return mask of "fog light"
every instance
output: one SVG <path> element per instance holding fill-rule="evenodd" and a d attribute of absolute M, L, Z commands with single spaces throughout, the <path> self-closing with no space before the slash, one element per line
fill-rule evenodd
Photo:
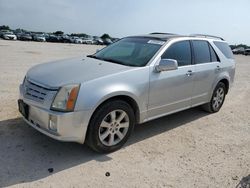
<path fill-rule="evenodd" d="M 57 117 L 53 115 L 50 115 L 49 118 L 49 129 L 53 131 L 57 131 Z"/>

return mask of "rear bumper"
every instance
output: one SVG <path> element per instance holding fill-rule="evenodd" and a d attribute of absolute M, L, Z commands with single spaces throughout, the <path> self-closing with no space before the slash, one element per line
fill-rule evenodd
<path fill-rule="evenodd" d="M 71 142 L 75 142 L 83 144 L 85 140 L 85 136 L 87 131 L 88 122 L 89 120 L 88 111 L 70 112 L 65 113 L 63 112 L 57 112 L 40 108 L 29 104 L 28 102 L 24 100 L 25 103 L 28 104 L 29 108 L 29 113 L 28 118 L 23 117 L 24 119 L 29 125 L 37 130 L 42 133 L 54 139 L 61 141 Z M 50 128 L 52 127 L 51 125 L 53 121 L 53 125 L 54 129 Z"/>

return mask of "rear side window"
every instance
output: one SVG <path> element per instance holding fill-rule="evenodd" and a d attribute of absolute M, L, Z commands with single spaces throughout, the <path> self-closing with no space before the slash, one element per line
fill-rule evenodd
<path fill-rule="evenodd" d="M 231 59 L 235 58 L 233 56 L 233 54 L 230 48 L 227 43 L 223 42 L 221 42 L 215 41 L 214 43 L 220 50 L 225 56 L 226 57 L 230 59 Z"/>
<path fill-rule="evenodd" d="M 161 58 L 164 59 L 173 59 L 177 60 L 179 66 L 191 65 L 192 58 L 191 54 L 191 50 L 190 43 L 189 41 L 180 41 L 182 42 L 177 42 L 171 45 L 165 52 L 162 56 Z"/>
<path fill-rule="evenodd" d="M 195 61 L 196 64 L 206 63 L 210 62 L 210 51 L 209 46 L 207 42 L 208 41 L 200 41 L 196 40 L 198 41 L 192 41 L 193 45 Z"/>
<path fill-rule="evenodd" d="M 212 62 L 220 62 L 220 58 L 219 60 L 218 56 L 211 45 L 209 45 L 210 49 L 211 59 Z"/>

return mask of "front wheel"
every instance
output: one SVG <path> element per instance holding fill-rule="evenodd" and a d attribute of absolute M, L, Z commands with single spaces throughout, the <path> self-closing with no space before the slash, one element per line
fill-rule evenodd
<path fill-rule="evenodd" d="M 134 127 L 135 122 L 135 118 L 134 113 L 130 105 L 123 101 L 119 100 L 116 100 L 105 103 L 100 107 L 96 111 L 91 119 L 88 130 L 87 137 L 87 143 L 89 147 L 98 152 L 105 153 L 114 151 L 122 147 L 128 139 Z"/>
<path fill-rule="evenodd" d="M 220 82 L 219 82 L 215 88 L 211 99 L 209 103 L 207 103 L 202 106 L 205 111 L 212 113 L 218 112 L 222 106 L 224 102 L 226 94 L 226 87 L 224 83 Z"/>

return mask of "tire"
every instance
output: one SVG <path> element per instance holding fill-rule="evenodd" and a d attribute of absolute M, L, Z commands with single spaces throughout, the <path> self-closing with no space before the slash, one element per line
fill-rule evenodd
<path fill-rule="evenodd" d="M 212 98 L 211 98 L 210 102 L 206 103 L 207 104 L 202 105 L 203 110 L 204 110 L 210 113 L 215 113 L 219 111 L 223 104 L 226 96 L 226 87 L 224 83 L 220 82 L 219 82 L 215 88 L 213 92 Z M 218 105 L 214 104 L 217 103 Z M 218 94 L 220 93 L 221 95 Z"/>
<path fill-rule="evenodd" d="M 134 128 L 135 122 L 135 116 L 133 111 L 130 105 L 124 101 L 120 100 L 115 100 L 111 101 L 108 101 L 98 108 L 91 118 L 90 123 L 88 129 L 86 142 L 89 147 L 94 150 L 101 153 L 107 153 L 115 151 L 121 148 L 125 144 L 132 132 Z"/>

